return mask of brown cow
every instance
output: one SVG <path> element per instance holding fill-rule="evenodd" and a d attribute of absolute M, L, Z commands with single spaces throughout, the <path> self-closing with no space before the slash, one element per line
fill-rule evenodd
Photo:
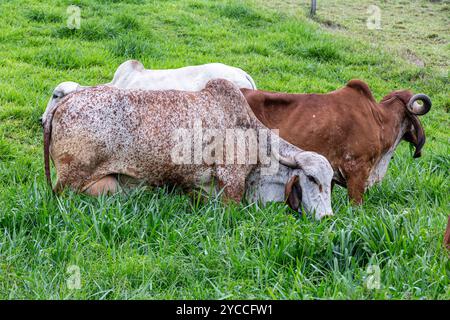
<path fill-rule="evenodd" d="M 382 180 L 394 151 L 402 139 L 415 145 L 414 157 L 419 157 L 425 141 L 425 134 L 417 116 L 426 114 L 431 109 L 431 99 L 423 94 L 414 95 L 411 91 L 406 90 L 394 91 L 383 98 L 380 103 L 376 102 L 367 84 L 359 80 L 351 80 L 345 87 L 326 94 L 295 94 L 275 93 L 257 90 L 241 89 L 256 116 L 268 127 L 278 129 L 281 137 L 302 149 L 316 152 L 325 156 L 330 162 L 334 171 L 334 182 L 348 188 L 349 198 L 361 204 L 364 191 L 373 184 Z M 416 102 L 423 101 L 423 107 Z"/>

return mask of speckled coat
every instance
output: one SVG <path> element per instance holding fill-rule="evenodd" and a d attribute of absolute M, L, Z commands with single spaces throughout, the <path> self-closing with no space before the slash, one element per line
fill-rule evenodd
<path fill-rule="evenodd" d="M 242 129 L 255 128 L 265 128 L 256 118 L 238 88 L 227 80 L 211 80 L 203 90 L 198 92 L 126 90 L 105 86 L 100 86 L 86 89 L 70 94 L 50 110 L 44 122 L 44 145 L 46 156 L 46 174 L 50 184 L 49 155 L 53 161 L 59 178 L 55 187 L 56 192 L 67 186 L 81 192 L 103 177 L 110 174 L 121 174 L 154 186 L 173 184 L 190 187 L 208 183 L 214 178 L 220 189 L 224 188 L 225 196 L 239 202 L 244 192 L 246 176 L 254 169 L 255 164 L 233 165 L 206 164 L 178 165 L 171 161 L 171 151 L 174 147 L 173 131 L 180 128 L 192 128 L 194 119 L 201 119 L 203 128 L 238 128 Z"/>

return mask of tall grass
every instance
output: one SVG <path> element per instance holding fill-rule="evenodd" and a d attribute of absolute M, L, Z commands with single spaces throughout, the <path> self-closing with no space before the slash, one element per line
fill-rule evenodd
<path fill-rule="evenodd" d="M 449 299 L 449 258 L 442 246 L 443 233 L 450 209 L 449 156 L 448 78 L 430 67 L 420 68 L 357 39 L 328 33 L 304 18 L 240 1 L 217 2 L 196 0 L 164 1 L 73 1 L 82 11 L 81 29 L 72 31 L 65 26 L 67 1 L 55 2 L 29 0 L 1 2 L 0 65 L 0 298 L 67 299 L 212 298 L 349 299 Z M 140 189 L 130 193 L 96 199 L 68 192 L 59 197 L 53 196 L 45 182 L 43 171 L 41 129 L 37 121 L 53 89 L 59 82 L 70 80 L 89 85 L 110 81 L 117 66 L 128 58 L 138 58 L 149 68 L 169 68 L 218 61 L 243 68 L 251 74 L 260 88 L 290 92 L 324 92 L 341 87 L 353 77 L 368 81 L 377 99 L 395 89 L 407 88 L 430 95 L 434 103 L 432 111 L 422 119 L 427 136 L 423 157 L 414 161 L 405 142 L 398 149 L 383 182 L 369 190 L 361 207 L 350 206 L 344 189 L 336 188 L 333 193 L 334 217 L 321 222 L 294 214 L 280 203 L 263 208 L 249 204 L 225 205 L 216 198 L 202 204 L 174 189 Z M 381 272 L 380 288 L 367 289 L 368 266 L 378 266 Z M 67 284 L 72 264 L 80 268 L 82 289 L 70 289 Z"/>

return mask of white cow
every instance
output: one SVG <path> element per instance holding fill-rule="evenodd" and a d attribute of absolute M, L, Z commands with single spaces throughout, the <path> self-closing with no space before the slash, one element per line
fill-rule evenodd
<path fill-rule="evenodd" d="M 170 90 L 199 91 L 203 89 L 209 80 L 221 78 L 232 82 L 240 88 L 256 89 L 255 81 L 242 69 L 219 63 L 213 63 L 195 66 L 189 66 L 176 69 L 150 70 L 145 68 L 139 61 L 133 60 L 128 60 L 120 65 L 116 71 L 113 80 L 108 84 L 116 87 L 130 89 L 163 90 Z"/>
<path fill-rule="evenodd" d="M 114 75 L 113 80 L 105 85 L 126 89 L 166 90 L 170 90 L 199 91 L 203 89 L 208 81 L 214 79 L 225 79 L 235 84 L 240 88 L 257 89 L 254 80 L 242 69 L 219 63 L 212 63 L 195 66 L 189 66 L 176 69 L 151 70 L 144 67 L 142 63 L 136 60 L 128 60 L 121 64 L 116 71 Z M 70 93 L 80 90 L 87 87 L 74 82 L 62 82 L 54 89 L 53 94 L 47 106 L 42 119 L 47 119 L 47 114 L 49 109 L 60 101 L 64 97 Z"/>

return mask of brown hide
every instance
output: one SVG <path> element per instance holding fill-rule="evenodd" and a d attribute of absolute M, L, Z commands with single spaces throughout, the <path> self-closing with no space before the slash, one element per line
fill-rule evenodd
<path fill-rule="evenodd" d="M 359 80 L 352 80 L 345 87 L 326 94 L 294 94 L 276 93 L 258 90 L 241 89 L 256 116 L 269 128 L 278 129 L 282 138 L 302 149 L 316 152 L 325 156 L 330 162 L 335 172 L 335 182 L 347 187 L 350 198 L 358 203 L 362 203 L 362 195 L 367 187 L 380 180 L 384 174 L 379 175 L 370 181 L 371 173 L 385 153 L 391 154 L 400 137 L 416 145 L 416 156 L 420 156 L 420 150 L 425 140 L 423 130 L 417 117 L 408 112 L 405 105 L 412 96 L 411 91 L 396 91 L 387 96 L 379 104 L 375 101 L 367 84 Z"/>
<path fill-rule="evenodd" d="M 448 218 L 448 222 L 444 238 L 444 246 L 448 249 L 450 250 L 450 215 Z"/>

